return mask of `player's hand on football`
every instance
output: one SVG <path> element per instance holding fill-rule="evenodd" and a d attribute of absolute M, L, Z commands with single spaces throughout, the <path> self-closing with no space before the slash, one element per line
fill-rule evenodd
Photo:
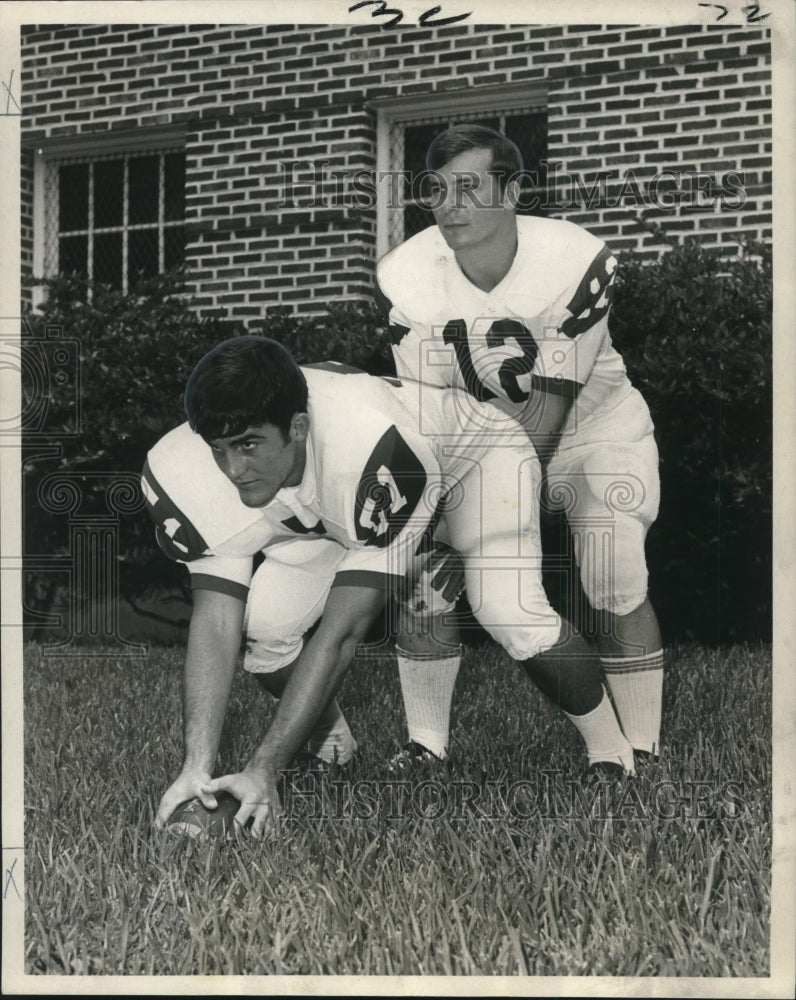
<path fill-rule="evenodd" d="M 213 794 L 203 791 L 205 787 L 212 778 L 207 771 L 183 770 L 176 780 L 166 791 L 161 798 L 155 820 L 156 828 L 163 828 L 179 805 L 191 799 L 198 798 L 207 809 L 216 808 L 217 802 Z"/>
<path fill-rule="evenodd" d="M 251 772 L 246 769 L 242 772 L 225 775 L 207 782 L 204 788 L 205 792 L 211 794 L 225 791 L 231 794 L 241 802 L 240 808 L 233 818 L 238 829 L 242 830 L 251 819 L 250 831 L 253 837 L 258 838 L 275 835 L 279 829 L 281 810 L 275 776 L 261 771 Z"/>
<path fill-rule="evenodd" d="M 429 574 L 432 588 L 440 594 L 447 603 L 456 601 L 465 588 L 464 567 L 462 559 L 458 552 L 446 545 L 437 543 L 425 562 L 425 569 Z"/>

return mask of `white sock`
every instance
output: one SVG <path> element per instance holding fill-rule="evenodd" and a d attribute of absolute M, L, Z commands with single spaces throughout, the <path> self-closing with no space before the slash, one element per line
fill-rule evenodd
<path fill-rule="evenodd" d="M 607 692 L 603 691 L 603 697 L 599 705 L 589 713 L 578 716 L 564 712 L 578 730 L 585 741 L 589 765 L 602 761 L 620 764 L 628 774 L 634 774 L 633 748 L 622 732 Z"/>
<path fill-rule="evenodd" d="M 658 755 L 660 744 L 663 672 L 663 649 L 644 656 L 620 657 L 601 657 L 601 662 L 616 709 L 624 732 L 634 748 Z"/>
<path fill-rule="evenodd" d="M 461 660 L 461 646 L 454 654 L 444 658 L 418 658 L 401 650 L 396 650 L 401 685 L 408 728 L 409 739 L 421 744 L 437 756 L 444 759 L 447 755 L 449 739 L 450 715 L 453 692 Z"/>
<path fill-rule="evenodd" d="M 308 740 L 307 746 L 310 753 L 328 763 L 334 763 L 345 764 L 350 760 L 357 748 L 357 744 L 335 698 L 325 709 L 315 726 Z"/>

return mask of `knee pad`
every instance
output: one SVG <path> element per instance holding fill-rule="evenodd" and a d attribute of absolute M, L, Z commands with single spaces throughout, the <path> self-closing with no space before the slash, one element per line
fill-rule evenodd
<path fill-rule="evenodd" d="M 561 619 L 552 611 L 550 620 L 540 621 L 535 624 L 528 623 L 520 625 L 482 624 L 486 631 L 504 648 L 511 658 L 521 662 L 532 658 L 552 648 L 559 639 L 561 628 Z"/>
<path fill-rule="evenodd" d="M 345 551 L 341 546 L 319 542 L 289 543 L 268 555 L 252 579 L 244 619 L 246 642 L 244 669 L 257 673 L 273 672 L 293 662 L 301 651 L 306 633 L 321 617 L 337 567 Z"/>
<path fill-rule="evenodd" d="M 523 571 L 519 574 L 502 572 L 503 587 L 489 586 L 492 581 L 486 573 L 480 587 L 470 587 L 468 574 L 468 594 L 472 593 L 471 607 L 474 615 L 479 623 L 506 651 L 515 660 L 522 661 L 529 659 L 547 650 L 557 642 L 560 636 L 562 620 L 549 604 L 537 574 L 529 571 Z M 508 584 L 513 576 L 513 585 Z"/>
<path fill-rule="evenodd" d="M 583 589 L 593 608 L 619 615 L 629 614 L 643 603 L 647 596 L 648 576 L 644 548 L 646 528 L 641 522 L 627 517 L 616 519 L 612 524 L 590 529 L 580 528 L 573 532 L 576 560 L 579 565 Z"/>
<path fill-rule="evenodd" d="M 243 666 L 246 671 L 252 673 L 270 673 L 279 670 L 295 661 L 302 650 L 304 640 L 303 636 L 293 637 L 284 641 L 274 636 L 259 638 L 247 632 Z"/>

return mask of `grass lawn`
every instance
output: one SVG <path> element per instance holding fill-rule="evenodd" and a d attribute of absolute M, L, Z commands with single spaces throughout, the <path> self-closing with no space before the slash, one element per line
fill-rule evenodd
<path fill-rule="evenodd" d="M 767 645 L 716 650 L 691 645 L 671 650 L 665 693 L 664 755 L 630 783 L 583 785 L 580 740 L 552 711 L 500 649 L 468 648 L 454 700 L 453 763 L 448 773 L 432 770 L 393 783 L 385 763 L 403 740 L 400 695 L 394 658 L 361 656 L 345 681 L 339 697 L 361 746 L 356 766 L 321 780 L 305 774 L 294 778 L 284 837 L 277 842 L 191 842 L 151 829 L 157 799 L 181 767 L 181 648 L 153 648 L 142 660 L 43 657 L 33 644 L 25 650 L 26 970 L 30 973 L 160 974 L 240 974 L 766 976 L 769 970 L 771 830 L 771 656 Z M 269 719 L 271 704 L 252 679 L 238 672 L 218 773 L 241 767 Z"/>

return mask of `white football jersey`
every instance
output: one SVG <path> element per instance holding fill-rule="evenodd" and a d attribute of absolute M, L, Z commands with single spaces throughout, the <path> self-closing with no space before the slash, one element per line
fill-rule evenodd
<path fill-rule="evenodd" d="M 303 368 L 308 383 L 310 424 L 305 471 L 299 486 L 283 488 L 269 504 L 258 509 L 244 506 L 234 485 L 218 468 L 208 444 L 185 423 L 163 437 L 149 453 L 141 481 L 160 547 L 173 559 L 188 564 L 193 586 L 217 590 L 245 599 L 253 568 L 253 556 L 287 540 L 329 538 L 349 551 L 335 578 L 340 583 L 387 586 L 389 578 L 404 577 L 422 536 L 434 522 L 440 501 L 459 474 L 493 446 L 506 441 L 507 422 L 521 434 L 519 426 L 495 409 L 468 399 L 468 406 L 459 405 L 458 393 L 364 375 L 334 364 Z"/>
<path fill-rule="evenodd" d="M 494 290 L 484 292 L 467 279 L 437 226 L 424 230 L 387 254 L 377 265 L 377 291 L 388 315 L 398 377 L 407 377 L 440 386 L 458 386 L 480 400 L 499 398 L 509 404 L 509 410 L 521 421 L 534 389 L 565 395 L 574 400 L 568 422 L 593 412 L 617 389 L 630 388 L 623 361 L 612 345 L 607 324 L 617 260 L 602 241 L 573 223 L 534 217 L 517 217 L 518 248 L 510 270 Z"/>

